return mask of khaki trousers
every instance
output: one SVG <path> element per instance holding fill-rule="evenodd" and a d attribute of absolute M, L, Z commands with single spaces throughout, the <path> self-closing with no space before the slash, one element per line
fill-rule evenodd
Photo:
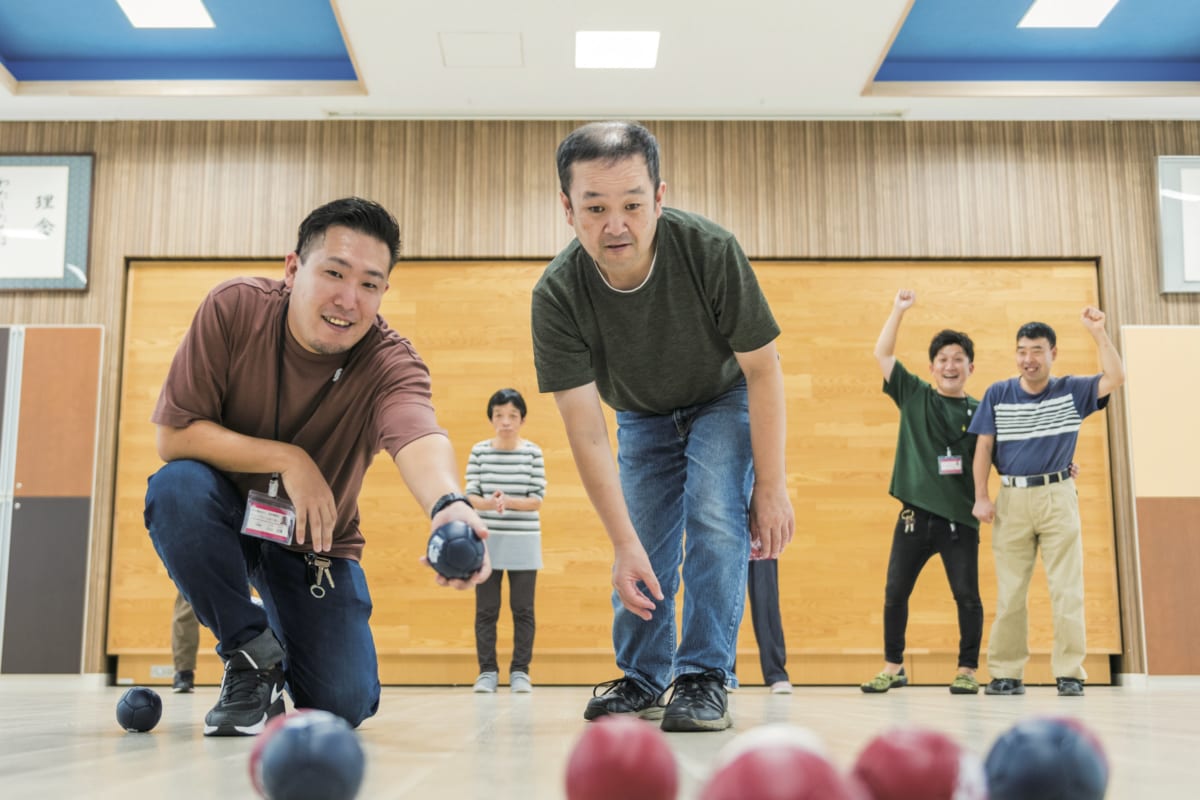
<path fill-rule="evenodd" d="M 191 606 L 181 594 L 177 594 L 175 602 L 172 629 L 172 649 L 175 671 L 194 671 L 196 666 L 199 638 L 199 623 Z"/>
<path fill-rule="evenodd" d="M 988 643 L 988 670 L 992 678 L 1023 679 L 1023 670 L 1029 657 L 1027 595 L 1039 547 L 1041 551 L 1051 599 L 1054 639 L 1051 661 L 1054 677 L 1086 679 L 1083 661 L 1086 654 L 1082 546 L 1077 494 L 1074 481 L 1068 481 L 1032 488 L 1002 487 L 997 500 L 992 542 L 997 582 L 996 612 Z"/>

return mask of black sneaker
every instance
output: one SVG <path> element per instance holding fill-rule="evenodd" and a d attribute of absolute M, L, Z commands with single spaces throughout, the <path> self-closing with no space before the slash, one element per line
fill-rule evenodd
<path fill-rule="evenodd" d="M 269 719 L 285 712 L 283 697 L 284 678 L 280 664 L 262 668 L 243 650 L 237 650 L 226 662 L 219 700 L 206 716 L 204 730 L 205 736 L 249 736 L 261 733 Z"/>
<path fill-rule="evenodd" d="M 1023 683 L 1020 679 L 998 678 L 990 681 L 984 692 L 989 695 L 1022 695 L 1026 692 Z"/>
<path fill-rule="evenodd" d="M 718 731 L 731 727 L 732 721 L 728 709 L 728 700 L 722 673 L 716 670 L 710 670 L 705 672 L 680 675 L 673 683 L 673 689 L 662 718 L 661 730 L 672 732 Z"/>
<path fill-rule="evenodd" d="M 1083 684 L 1081 680 L 1074 678 L 1056 678 L 1057 692 L 1059 696 L 1082 696 L 1084 692 Z"/>
<path fill-rule="evenodd" d="M 593 720 L 603 716 L 617 714 L 633 715 L 643 719 L 660 719 L 663 714 L 663 707 L 658 704 L 656 696 L 644 688 L 631 678 L 625 677 L 599 684 L 593 688 L 593 697 L 588 702 L 584 715 L 585 720 Z"/>
<path fill-rule="evenodd" d="M 193 691 L 194 685 L 194 670 L 184 670 L 175 672 L 173 680 L 172 691 L 176 693 L 189 693 Z"/>

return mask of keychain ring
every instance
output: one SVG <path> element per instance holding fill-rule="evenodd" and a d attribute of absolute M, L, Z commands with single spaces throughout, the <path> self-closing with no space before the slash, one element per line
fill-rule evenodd
<path fill-rule="evenodd" d="M 322 599 L 326 594 L 326 590 L 322 587 L 318 585 L 310 585 L 310 593 L 314 598 L 318 599 Z"/>

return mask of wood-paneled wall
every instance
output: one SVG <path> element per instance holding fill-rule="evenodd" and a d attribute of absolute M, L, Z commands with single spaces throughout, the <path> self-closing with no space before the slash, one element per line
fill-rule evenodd
<path fill-rule="evenodd" d="M 1078 310 L 1097 301 L 1095 262 L 758 262 L 757 275 L 783 332 L 779 339 L 787 406 L 787 482 L 798 516 L 797 537 L 781 561 L 780 600 L 793 682 L 854 684 L 877 671 L 881 651 L 883 586 L 897 503 L 887 495 L 898 427 L 898 411 L 885 394 L 871 349 L 899 284 L 918 290 L 918 305 L 908 314 L 896 354 L 914 373 L 928 377 L 927 343 L 938 329 L 967 328 L 976 343 L 976 369 L 968 389 L 980 396 L 989 384 L 1015 373 L 1013 333 L 1032 317 L 1058 328 L 1058 374 L 1094 374 L 1099 370 L 1096 348 L 1078 319 Z M 432 371 L 434 406 L 454 445 L 462 474 L 471 445 L 492 435 L 485 413 L 486 397 L 510 385 L 528 395 L 529 414 L 523 433 L 545 452 L 548 492 L 542 511 L 545 563 L 538 580 L 538 630 L 534 669 L 539 683 L 596 683 L 611 676 L 610 547 L 579 480 L 552 397 L 537 394 L 527 312 L 542 262 L 404 262 L 393 271 L 380 311 L 392 327 L 409 337 Z M 248 274 L 280 277 L 280 262 L 137 262 L 130 265 L 107 653 L 118 656 L 118 678 L 145 684 L 155 663 L 170 666 L 167 621 L 175 591 L 143 528 L 145 477 L 159 467 L 149 417 L 183 331 L 204 295 L 220 280 Z M 374 630 L 384 683 L 471 683 L 477 671 L 473 649 L 473 596 L 436 588 L 429 571 L 417 566 L 429 523 L 403 487 L 390 460 L 382 457 L 368 470 L 359 503 L 367 546 L 363 563 L 372 586 Z M 1100 418 L 1083 426 L 1076 455 L 1083 535 L 1089 674 L 1096 682 L 1108 682 L 1108 654 L 1121 652 L 1106 431 Z M 957 667 L 958 618 L 938 559 L 933 559 L 912 600 L 907 671 L 914 682 L 944 683 Z M 1039 572 L 1030 594 L 1030 681 L 1048 681 L 1052 628 L 1048 590 Z M 981 593 L 988 620 L 995 605 L 989 526 L 982 531 Z M 758 682 L 757 645 L 747 622 L 739 640 L 740 679 Z M 218 661 L 207 646 L 198 665 L 201 680 L 218 680 Z M 511 623 L 503 614 L 499 651 L 502 664 L 510 652 Z"/>
<path fill-rule="evenodd" d="M 89 291 L 80 294 L 12 293 L 0 294 L 0 323 L 101 324 L 107 328 L 89 610 L 88 670 L 102 670 L 115 477 L 116 427 L 125 262 L 129 258 L 278 258 L 293 246 L 295 227 L 312 206 L 351 192 L 380 200 L 399 217 L 409 258 L 546 258 L 571 238 L 557 204 L 553 149 L 575 123 L 478 121 L 400 122 L 0 122 L 0 153 L 96 153 Z M 774 122 L 658 122 L 651 125 L 662 143 L 669 204 L 706 214 L 737 233 L 748 253 L 759 258 L 1098 258 L 1101 294 L 1113 324 L 1200 324 L 1200 297 L 1158 295 L 1155 156 L 1200 154 L 1200 122 Z M 1126 671 L 1143 670 L 1124 408 L 1119 398 L 1109 413 Z"/>

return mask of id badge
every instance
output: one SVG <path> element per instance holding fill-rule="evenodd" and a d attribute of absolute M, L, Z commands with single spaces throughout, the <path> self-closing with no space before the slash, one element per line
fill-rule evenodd
<path fill-rule="evenodd" d="M 296 515 L 293 504 L 281 497 L 276 497 L 251 489 L 248 498 L 241 533 L 247 535 L 286 545 L 292 544 L 296 523 Z"/>
<path fill-rule="evenodd" d="M 948 455 L 938 456 L 938 465 L 939 475 L 959 475 L 963 474 L 962 455 Z"/>

